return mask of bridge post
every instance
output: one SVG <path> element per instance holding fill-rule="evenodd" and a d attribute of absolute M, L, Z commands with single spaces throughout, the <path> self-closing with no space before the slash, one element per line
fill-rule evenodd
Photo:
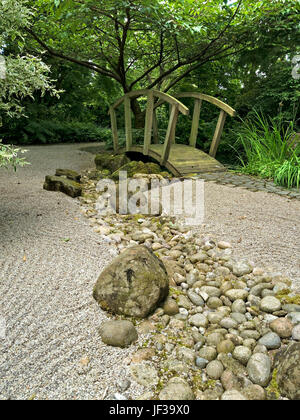
<path fill-rule="evenodd" d="M 130 151 L 130 149 L 132 145 L 132 129 L 131 110 L 131 102 L 129 97 L 127 96 L 125 96 L 124 100 L 125 120 L 126 143 L 126 151 Z"/>
<path fill-rule="evenodd" d="M 174 104 L 173 103 L 172 107 L 166 136 L 164 144 L 163 151 L 160 162 L 160 166 L 164 166 L 167 161 L 169 157 L 171 144 L 172 142 L 172 134 L 173 134 L 176 127 L 179 112 L 178 105 Z"/>
<path fill-rule="evenodd" d="M 210 150 L 209 155 L 215 158 L 220 141 L 225 122 L 227 115 L 225 111 L 223 110 L 221 110 L 216 128 L 214 136 L 212 142 Z"/>
<path fill-rule="evenodd" d="M 147 105 L 145 122 L 144 139 L 144 147 L 143 152 L 144 156 L 149 154 L 149 149 L 151 144 L 152 132 L 153 121 L 154 103 L 154 94 L 152 90 L 151 89 L 148 93 Z"/>
<path fill-rule="evenodd" d="M 112 135 L 113 139 L 113 143 L 114 153 L 117 153 L 118 151 L 118 141 L 119 143 L 118 135 L 117 124 L 116 113 L 113 107 L 110 107 L 109 111 L 111 120 Z"/>
<path fill-rule="evenodd" d="M 194 107 L 194 111 L 193 115 L 192 126 L 189 141 L 190 146 L 192 147 L 196 147 L 197 138 L 198 132 L 200 115 L 202 104 L 202 100 L 200 99 L 195 99 Z"/>

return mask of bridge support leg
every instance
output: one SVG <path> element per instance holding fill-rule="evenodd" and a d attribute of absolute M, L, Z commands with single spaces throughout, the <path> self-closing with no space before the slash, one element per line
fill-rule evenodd
<path fill-rule="evenodd" d="M 225 111 L 223 110 L 221 110 L 218 121 L 214 136 L 212 142 L 209 154 L 210 156 L 215 157 L 217 152 L 217 151 L 220 141 L 226 118 L 227 115 Z"/>
<path fill-rule="evenodd" d="M 176 127 L 178 116 L 178 111 L 179 113 L 178 106 L 176 105 L 172 105 L 171 115 L 170 116 L 169 123 L 166 136 L 160 163 L 161 166 L 164 166 L 167 161 L 169 157 L 172 140 L 172 134 L 173 134 Z"/>

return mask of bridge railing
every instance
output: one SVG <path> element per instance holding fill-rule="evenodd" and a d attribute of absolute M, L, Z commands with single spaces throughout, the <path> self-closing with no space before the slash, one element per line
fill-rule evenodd
<path fill-rule="evenodd" d="M 145 120 L 144 139 L 143 154 L 148 156 L 152 137 L 152 129 L 153 127 L 154 141 L 158 143 L 157 129 L 157 124 L 155 112 L 155 98 L 159 99 L 159 103 L 160 105 L 166 102 L 170 105 L 171 109 L 169 121 L 162 154 L 160 162 L 161 166 L 165 164 L 169 157 L 170 149 L 173 137 L 175 139 L 175 131 L 179 112 L 185 115 L 189 115 L 189 109 L 177 99 L 165 93 L 155 90 L 136 90 L 128 93 L 118 100 L 115 104 L 111 106 L 109 111 L 110 112 L 114 151 L 117 152 L 119 148 L 119 143 L 117 123 L 116 110 L 120 105 L 124 103 L 125 121 L 126 151 L 130 151 L 133 145 L 131 110 L 131 100 L 140 97 L 147 96 L 147 104 Z"/>

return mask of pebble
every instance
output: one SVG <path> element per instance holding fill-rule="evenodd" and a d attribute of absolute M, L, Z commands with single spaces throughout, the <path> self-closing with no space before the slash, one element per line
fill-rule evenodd
<path fill-rule="evenodd" d="M 272 313 L 280 310 L 281 308 L 281 304 L 280 300 L 273 296 L 267 296 L 263 298 L 260 303 L 260 309 L 265 312 L 270 313 Z"/>
<path fill-rule="evenodd" d="M 249 347 L 243 346 L 236 346 L 233 352 L 233 357 L 244 365 L 246 365 L 248 362 L 252 354 L 251 349 L 250 351 Z"/>
<path fill-rule="evenodd" d="M 250 358 L 247 365 L 247 370 L 250 380 L 255 384 L 262 386 L 266 386 L 269 382 L 271 375 L 271 363 L 270 359 L 266 354 L 260 353 L 254 353 Z"/>
<path fill-rule="evenodd" d="M 206 367 L 209 362 L 208 360 L 198 356 L 195 361 L 195 365 L 200 368 L 203 369 Z"/>
<path fill-rule="evenodd" d="M 292 338 L 295 340 L 300 341 L 300 324 L 297 324 L 292 330 Z"/>
<path fill-rule="evenodd" d="M 300 322 L 300 312 L 290 312 L 289 314 L 288 312 L 287 318 L 291 321 L 293 325 L 299 324 Z"/>
<path fill-rule="evenodd" d="M 287 318 L 278 318 L 274 320 L 269 324 L 269 325 L 271 329 L 274 333 L 278 334 L 279 337 L 284 338 L 288 338 L 292 335 L 293 325 L 291 321 Z"/>
<path fill-rule="evenodd" d="M 206 367 L 206 372 L 209 377 L 216 380 L 221 378 L 219 377 L 221 377 L 224 370 L 224 368 L 221 362 L 217 360 L 212 360 L 214 361 L 209 362 Z"/>
<path fill-rule="evenodd" d="M 189 322 L 190 324 L 195 326 L 199 328 L 200 327 L 204 327 L 205 329 L 208 325 L 208 320 L 206 316 L 198 313 L 198 314 L 193 315 L 189 318 Z"/>
<path fill-rule="evenodd" d="M 232 389 L 224 392 L 221 398 L 221 400 L 246 400 L 248 399 L 244 396 L 238 391 L 234 389 Z"/>

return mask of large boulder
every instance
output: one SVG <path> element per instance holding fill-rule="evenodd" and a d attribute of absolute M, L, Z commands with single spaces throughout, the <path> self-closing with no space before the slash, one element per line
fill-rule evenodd
<path fill-rule="evenodd" d="M 112 174 L 111 178 L 118 182 L 119 178 L 119 175 L 120 171 L 125 171 L 127 172 L 127 176 L 128 178 L 132 178 L 135 174 L 159 174 L 162 170 L 158 164 L 152 163 L 151 162 L 145 163 L 141 161 L 132 161 L 119 168 Z"/>
<path fill-rule="evenodd" d="M 46 176 L 45 181 L 43 188 L 46 190 L 51 191 L 59 191 L 64 193 L 74 198 L 82 195 L 82 185 L 77 182 L 73 180 L 66 178 L 62 176 Z"/>
<path fill-rule="evenodd" d="M 300 343 L 292 343 L 283 351 L 279 355 L 275 367 L 277 370 L 276 380 L 279 388 L 280 393 L 284 396 L 292 400 L 300 400 Z"/>
<path fill-rule="evenodd" d="M 95 299 L 103 309 L 115 314 L 144 318 L 156 309 L 160 303 L 167 297 L 169 290 L 169 282 L 167 273 L 162 261 L 155 256 L 146 246 L 134 246 L 127 249 L 114 260 L 101 274 L 94 288 L 93 295 Z"/>
<path fill-rule="evenodd" d="M 115 155 L 110 153 L 102 153 L 97 155 L 96 154 L 95 160 L 96 168 L 99 169 L 107 169 L 112 173 L 116 171 L 121 167 L 129 163 L 130 159 L 124 154 L 119 155 Z"/>

